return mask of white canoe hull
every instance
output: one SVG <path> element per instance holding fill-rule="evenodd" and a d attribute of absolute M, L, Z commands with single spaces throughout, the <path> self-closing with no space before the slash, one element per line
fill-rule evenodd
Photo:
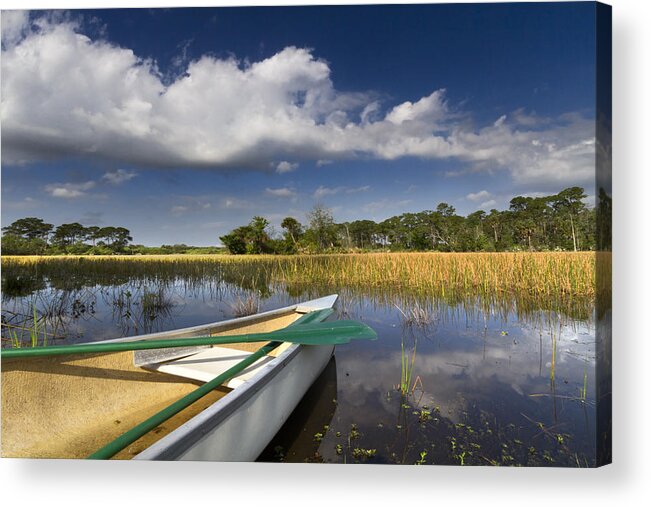
<path fill-rule="evenodd" d="M 289 343 L 282 343 L 269 354 L 252 360 L 247 368 L 234 368 L 263 345 L 233 343 L 222 346 L 176 347 L 86 355 L 67 354 L 50 357 L 8 359 L 2 366 L 2 456 L 33 458 L 81 458 L 94 455 L 108 446 L 115 459 L 241 461 L 253 461 L 259 456 L 290 415 L 308 389 L 323 371 L 334 351 L 333 344 L 309 346 Z M 227 336 L 250 333 L 268 333 L 305 322 L 324 320 L 331 312 L 320 312 L 304 319 L 305 314 L 330 309 L 338 297 L 334 295 L 244 317 L 164 332 L 106 341 L 103 343 L 192 338 L 199 336 Z M 177 411 L 175 405 L 196 393 L 198 384 L 210 382 L 228 372 L 238 371 L 217 389 L 208 391 L 201 400 Z M 166 409 L 170 417 L 147 432 L 148 424 Z M 132 441 L 124 447 L 111 443 L 121 438 Z M 137 437 L 128 433 L 135 428 L 145 431 Z"/>
<path fill-rule="evenodd" d="M 238 461 L 244 462 L 255 461 L 289 417 L 309 388 L 323 371 L 334 352 L 334 345 L 312 346 L 293 344 L 264 366 L 252 377 L 202 412 L 139 454 L 133 459 L 146 460 Z M 307 312 L 333 307 L 336 295 L 297 305 L 303 311 Z M 273 311 L 268 313 L 283 313 L 294 306 Z"/>
<path fill-rule="evenodd" d="M 311 346 L 293 345 L 268 364 L 251 379 L 170 434 L 139 454 L 134 459 L 153 460 L 234 461 L 254 461 L 262 452 L 294 410 L 308 389 L 322 372 L 333 354 L 335 346 Z"/>

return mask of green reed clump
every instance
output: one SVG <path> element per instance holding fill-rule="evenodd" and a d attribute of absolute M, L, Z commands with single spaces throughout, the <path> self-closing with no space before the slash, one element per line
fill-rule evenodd
<path fill-rule="evenodd" d="M 231 306 L 234 317 L 242 317 L 258 313 L 260 304 L 259 298 L 255 295 L 249 295 L 243 298 L 240 295 Z"/>
<path fill-rule="evenodd" d="M 7 345 L 13 348 L 21 348 L 26 345 L 32 347 L 43 346 L 47 346 L 48 342 L 48 336 L 47 323 L 44 317 L 39 315 L 35 303 L 32 307 L 31 315 L 14 315 L 15 319 L 17 317 L 21 319 L 15 324 L 9 322 L 3 317 L 1 325 L 3 345 Z"/>
<path fill-rule="evenodd" d="M 412 392 L 412 382 L 413 372 L 416 355 L 416 343 L 415 343 L 410 355 L 405 346 L 405 341 L 404 336 L 401 342 L 401 377 L 399 387 L 399 389 L 402 395 L 407 395 Z"/>
<path fill-rule="evenodd" d="M 169 314 L 174 306 L 174 302 L 164 289 L 160 287 L 152 291 L 148 290 L 145 286 L 140 302 L 142 314 L 151 320 L 155 319 L 158 314 Z"/>

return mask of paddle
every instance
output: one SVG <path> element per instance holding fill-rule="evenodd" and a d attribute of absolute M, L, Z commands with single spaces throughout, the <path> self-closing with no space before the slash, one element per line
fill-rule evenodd
<path fill-rule="evenodd" d="M 102 343 L 94 343 L 64 346 L 9 349 L 1 350 L 2 359 L 61 355 L 66 354 L 91 354 L 167 348 L 269 341 L 275 341 L 311 345 L 343 344 L 355 340 L 363 339 L 368 340 L 374 340 L 378 337 L 372 329 L 364 324 L 353 321 L 342 320 L 340 321 L 308 323 L 271 332 L 246 334 L 231 336 L 211 336 L 171 339 L 153 340 L 142 340 L 122 342 Z"/>
<path fill-rule="evenodd" d="M 283 343 L 279 341 L 271 341 L 220 375 L 170 405 L 120 436 L 116 439 L 91 455 L 88 459 L 108 459 L 142 436 L 207 394 L 220 385 Z M 314 311 L 303 315 L 284 329 L 264 335 L 275 336 L 288 330 L 298 328 L 304 329 L 311 324 L 320 323 L 333 313 L 332 307 Z"/>

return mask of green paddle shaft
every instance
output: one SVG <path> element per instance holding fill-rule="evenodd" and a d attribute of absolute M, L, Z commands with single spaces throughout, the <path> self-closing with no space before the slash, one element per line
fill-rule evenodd
<path fill-rule="evenodd" d="M 8 349 L 1 351 L 1 359 L 62 355 L 67 354 L 94 354 L 141 350 L 226 344 L 271 341 L 277 341 L 312 345 L 348 343 L 351 339 L 365 339 L 372 340 L 377 338 L 376 333 L 369 327 L 357 321 L 340 321 L 311 323 L 267 333 L 255 333 L 231 336 L 211 336 L 156 340 L 146 340 L 106 343 L 94 343 L 65 346 Z"/>

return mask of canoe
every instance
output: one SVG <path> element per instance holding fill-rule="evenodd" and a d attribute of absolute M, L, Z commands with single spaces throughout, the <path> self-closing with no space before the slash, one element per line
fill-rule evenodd
<path fill-rule="evenodd" d="M 262 462 L 278 462 L 280 457 L 284 462 L 300 462 L 304 456 L 314 456 L 315 440 L 315 434 L 324 432 L 324 428 L 332 426 L 333 418 L 337 408 L 337 368 L 336 354 L 331 357 L 322 373 L 308 390 L 299 404 L 280 430 L 273 438 L 255 461 Z"/>
<path fill-rule="evenodd" d="M 263 343 L 231 343 L 212 346 L 166 348 L 80 355 L 73 354 L 28 358 L 2 358 L 2 456 L 36 458 L 86 458 L 140 424 L 196 390 L 248 357 L 252 364 L 193 403 L 156 426 L 113 455 L 114 459 L 170 460 L 254 461 L 262 452 L 324 369 L 334 352 L 334 344 L 307 345 L 296 343 L 283 343 L 254 362 L 253 350 L 259 350 Z M 118 344 L 139 341 L 189 339 L 199 336 L 230 336 L 271 332 L 325 319 L 331 312 L 338 295 L 325 297 L 245 317 L 172 331 L 99 342 L 105 344 Z"/>

